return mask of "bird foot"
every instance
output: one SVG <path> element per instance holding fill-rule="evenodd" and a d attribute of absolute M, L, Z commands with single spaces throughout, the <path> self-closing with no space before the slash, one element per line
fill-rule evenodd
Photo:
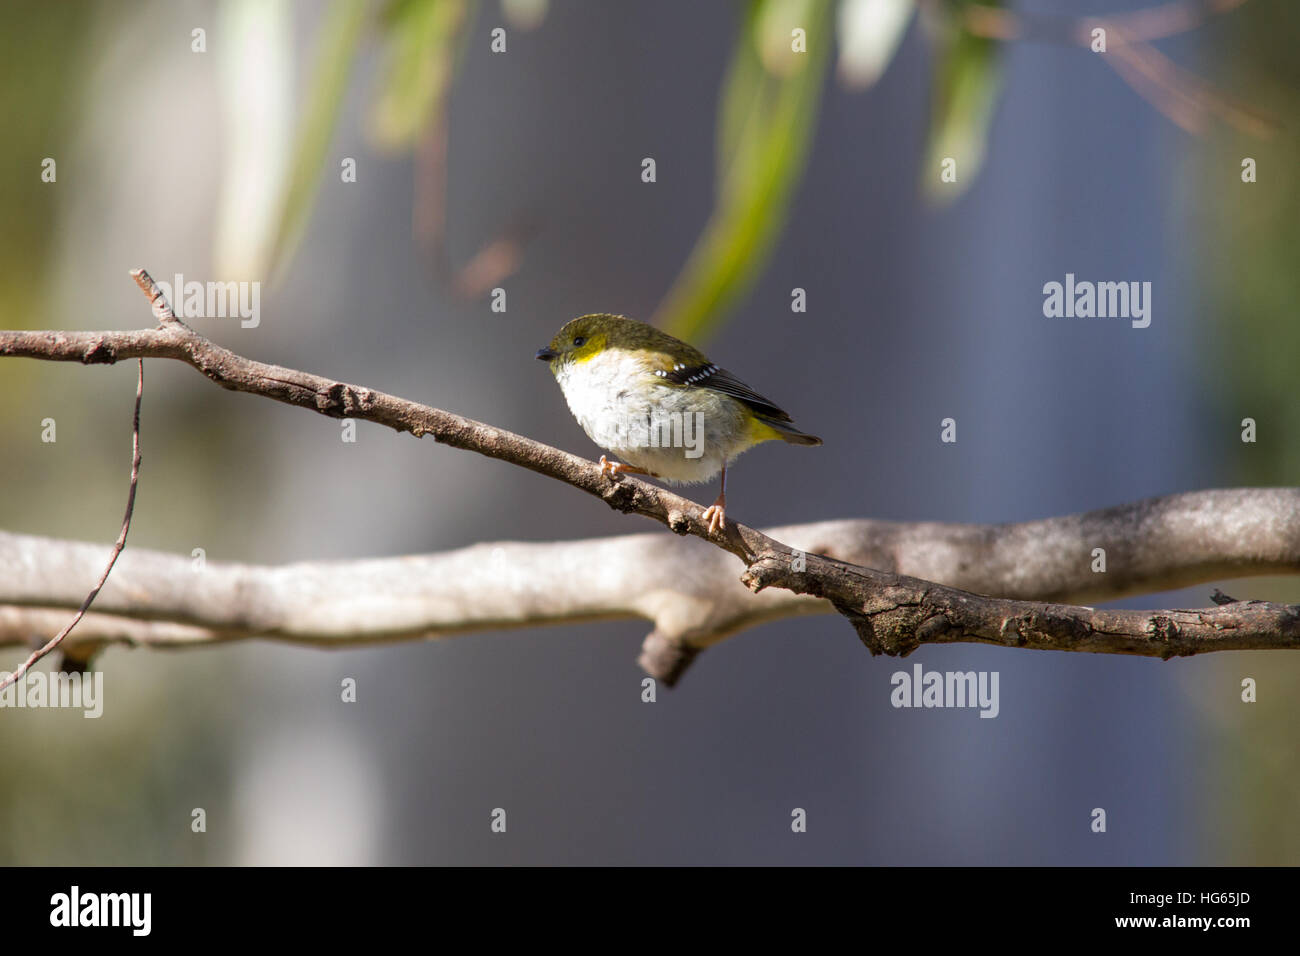
<path fill-rule="evenodd" d="M 703 518 L 708 524 L 710 534 L 716 533 L 720 528 L 725 527 L 725 496 L 719 496 L 718 500 L 703 512 Z"/>
<path fill-rule="evenodd" d="M 616 482 L 621 474 L 641 474 L 646 475 L 651 474 L 644 469 L 623 463 L 608 460 L 607 456 L 602 455 L 599 462 L 603 475 Z"/>

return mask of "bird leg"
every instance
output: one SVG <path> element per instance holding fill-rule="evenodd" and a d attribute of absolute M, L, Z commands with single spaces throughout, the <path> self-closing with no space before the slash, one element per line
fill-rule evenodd
<path fill-rule="evenodd" d="M 623 463 L 609 461 L 606 456 L 602 455 L 599 462 L 603 475 L 616 481 L 620 474 L 635 474 L 650 475 L 651 473 L 641 468 Z"/>
<path fill-rule="evenodd" d="M 726 466 L 725 461 L 722 467 L 720 492 L 713 505 L 706 509 L 703 514 L 703 519 L 708 522 L 710 535 L 725 525 L 725 488 Z"/>

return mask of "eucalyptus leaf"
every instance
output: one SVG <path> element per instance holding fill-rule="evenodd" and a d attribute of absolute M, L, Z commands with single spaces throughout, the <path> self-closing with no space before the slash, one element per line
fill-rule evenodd
<path fill-rule="evenodd" d="M 470 19 L 472 5 L 466 0 L 407 0 L 389 7 L 384 19 L 383 34 L 386 50 L 384 74 L 370 123 L 370 135 L 380 148 L 397 151 L 409 149 L 434 121 L 447 93 L 458 59 L 458 41 Z"/>
<path fill-rule="evenodd" d="M 346 86 L 363 32 L 369 6 L 354 0 L 336 0 L 327 13 L 318 38 L 311 86 L 295 138 L 295 143 L 283 194 L 279 223 L 270 252 L 270 269 L 276 272 L 282 270 L 296 246 L 306 225 L 342 103 Z"/>
<path fill-rule="evenodd" d="M 832 42 L 832 5 L 830 0 L 770 0 L 751 4 L 724 83 L 718 119 L 718 179 L 714 209 L 689 258 L 656 314 L 656 323 L 676 336 L 699 341 L 709 334 L 756 280 L 787 218 L 789 202 L 806 166 Z M 789 59 L 776 56 L 776 38 L 789 45 L 795 28 L 804 31 L 807 52 L 793 52 Z"/>
<path fill-rule="evenodd" d="M 954 3 L 940 8 L 944 13 L 935 28 L 931 121 L 921 176 L 922 192 L 933 202 L 946 202 L 956 198 L 973 182 L 982 167 L 989 128 L 1002 81 L 999 45 L 997 41 L 975 36 L 962 26 L 962 9 L 967 3 Z M 941 164 L 948 159 L 955 160 L 956 182 L 945 182 L 940 177 Z M 990 0 L 986 6 L 1001 6 Z"/>
<path fill-rule="evenodd" d="M 915 12 L 915 0 L 840 0 L 838 15 L 838 30 L 840 54 L 836 73 L 843 84 L 854 89 L 864 89 L 874 84 L 884 72 L 893 58 Z"/>

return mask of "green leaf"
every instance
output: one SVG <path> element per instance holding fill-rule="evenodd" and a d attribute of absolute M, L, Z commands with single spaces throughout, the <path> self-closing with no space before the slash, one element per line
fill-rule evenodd
<path fill-rule="evenodd" d="M 295 145 L 283 194 L 279 223 L 270 252 L 269 270 L 273 272 L 283 269 L 297 245 L 307 221 L 343 100 L 346 85 L 363 31 L 369 5 L 355 0 L 336 0 L 327 15 L 318 37 L 312 84 L 295 139 Z"/>
<path fill-rule="evenodd" d="M 956 198 L 973 182 L 982 167 L 989 126 L 1001 86 L 1001 67 L 998 42 L 972 35 L 961 24 L 962 8 L 968 4 L 951 4 L 937 26 L 935 39 L 931 121 L 921 179 L 923 193 L 934 202 L 946 202 Z M 956 160 L 956 182 L 943 182 L 940 177 L 941 162 L 948 158 Z"/>
<path fill-rule="evenodd" d="M 457 64 L 459 45 L 456 41 L 464 34 L 472 8 L 468 0 L 406 0 L 389 6 L 384 19 L 387 52 L 384 77 L 370 125 L 371 137 L 382 149 L 399 150 L 411 147 L 438 116 Z"/>
<path fill-rule="evenodd" d="M 712 331 L 738 299 L 752 287 L 788 217 L 789 202 L 805 168 L 832 42 L 830 0 L 765 0 L 751 4 L 723 86 L 717 126 L 717 196 L 713 212 L 691 254 L 655 317 L 656 323 L 674 335 L 698 341 Z M 788 53 L 793 28 L 806 31 L 807 53 Z"/>
<path fill-rule="evenodd" d="M 767 84 L 768 77 L 759 58 L 754 44 L 745 39 L 752 35 L 758 4 L 749 4 L 736 49 L 723 82 L 717 124 L 715 148 L 717 165 L 716 183 L 726 183 L 733 162 L 742 143 L 752 143 L 754 139 L 752 125 L 761 123 L 763 103 L 771 91 Z"/>

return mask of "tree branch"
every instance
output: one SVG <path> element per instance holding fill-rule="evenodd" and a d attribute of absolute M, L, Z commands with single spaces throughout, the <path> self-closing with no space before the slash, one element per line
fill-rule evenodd
<path fill-rule="evenodd" d="M 870 532 L 884 526 L 873 522 L 809 526 L 809 547 L 798 551 L 768 535 L 732 521 L 711 537 L 700 505 L 635 479 L 609 480 L 594 463 L 501 429 L 378 391 L 247 359 L 214 344 L 172 316 L 146 273 L 138 276 L 162 323 L 159 328 L 129 332 L 0 332 L 0 354 L 96 364 L 135 358 L 169 358 L 185 361 L 225 388 L 257 394 L 328 415 L 363 419 L 528 468 L 575 486 L 621 511 L 650 517 L 678 533 L 710 542 L 741 559 L 748 568 L 740 581 L 754 593 L 773 588 L 828 601 L 851 621 L 872 653 L 906 654 L 922 643 L 978 642 L 1015 646 L 1169 657 L 1222 649 L 1300 647 L 1300 609 L 1255 601 L 1193 611 L 1111 611 L 986 596 L 913 576 L 856 566 L 850 559 L 888 557 L 879 542 L 853 547 L 810 530 L 845 525 Z M 942 525 L 895 526 L 894 547 L 911 541 L 911 558 L 930 575 L 940 569 L 942 549 L 962 541 L 955 559 L 972 586 L 1007 594 L 1118 596 L 1124 590 L 1169 586 L 1221 575 L 1300 571 L 1300 539 L 1294 490 L 1206 492 L 1144 502 L 1083 516 L 995 528 Z M 268 633 L 293 639 L 293 630 L 277 631 L 296 619 L 308 635 L 364 634 L 368 588 L 357 586 L 359 604 L 351 609 L 317 602 L 332 591 L 318 575 L 312 587 L 294 592 L 299 614 L 261 617 L 248 607 L 226 627 L 215 609 L 224 605 L 219 579 L 204 574 L 199 589 L 161 615 L 182 627 L 209 626 L 214 637 Z M 752 605 L 695 628 L 678 624 L 650 636 L 642 663 L 667 680 L 674 679 L 695 649 L 771 614 L 815 612 L 817 603 L 768 594 L 743 595 Z M 607 595 L 570 607 L 551 585 L 517 594 L 505 590 L 481 619 L 466 619 L 459 631 L 539 621 L 538 612 L 565 619 L 621 616 L 672 617 L 672 610 L 609 600 Z M 369 640 L 444 631 L 416 612 L 405 625 L 370 634 Z M 1113 540 L 1112 571 L 1086 586 L 1091 550 Z M 633 539 L 508 548 L 580 548 L 587 568 L 593 547 L 627 548 Z M 683 560 L 680 543 L 654 535 L 661 569 Z M 142 605 L 142 595 L 123 590 L 114 612 L 131 614 Z M 647 593 L 646 566 L 624 553 L 625 569 Z M 679 589 L 657 595 L 665 605 L 680 605 L 683 620 L 693 613 Z M 381 575 L 391 571 L 381 562 L 357 562 L 349 572 Z M 455 587 L 431 565 L 411 573 Z M 0 601 L 11 604 L 44 603 L 7 592 Z M 283 569 L 311 582 L 311 564 Z M 1230 522 L 1243 512 L 1254 519 L 1245 527 Z"/>
<path fill-rule="evenodd" d="M 133 549 L 120 559 L 112 581 L 70 641 L 91 647 L 110 641 L 165 648 L 258 637 L 322 647 L 350 646 L 599 619 L 640 618 L 654 623 L 641 661 L 651 675 L 663 678 L 683 651 L 692 653 L 765 621 L 834 611 L 829 602 L 775 588 L 754 595 L 738 579 L 733 557 L 706 542 L 651 533 L 552 543 L 491 542 L 436 554 L 353 561 L 305 562 L 274 566 L 206 561 L 200 574 L 189 556 Z M 804 551 L 985 594 L 1049 602 L 1094 602 L 1230 579 L 1300 572 L 1300 489 L 1233 489 L 1176 494 L 1082 514 L 1007 525 L 980 525 L 844 520 L 771 528 L 762 533 Z M 52 629 L 53 608 L 73 608 L 80 596 L 73 582 L 88 579 L 100 557 L 99 546 L 0 532 L 0 644 L 21 642 Z M 1109 571 L 1093 573 L 1091 552 L 1106 549 Z M 603 569 L 598 577 L 582 572 L 594 565 Z"/>

